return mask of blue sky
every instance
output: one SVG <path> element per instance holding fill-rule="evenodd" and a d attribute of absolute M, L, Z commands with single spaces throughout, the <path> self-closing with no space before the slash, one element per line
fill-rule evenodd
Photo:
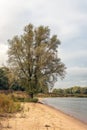
<path fill-rule="evenodd" d="M 24 26 L 30 23 L 34 24 L 36 26 L 43 25 L 48 26 L 51 30 L 51 34 L 57 34 L 61 42 L 61 46 L 59 48 L 59 53 L 60 57 L 65 64 L 67 68 L 67 74 L 64 80 L 62 81 L 59 79 L 57 83 L 56 82 L 55 87 L 71 87 L 77 85 L 83 86 L 87 86 L 87 0 L 35 0 L 0 0 L 0 67 L 2 64 L 6 64 L 7 57 L 7 53 L 6 55 L 8 49 L 7 40 L 12 38 L 15 35 L 19 34 L 20 36 L 23 31 Z"/>

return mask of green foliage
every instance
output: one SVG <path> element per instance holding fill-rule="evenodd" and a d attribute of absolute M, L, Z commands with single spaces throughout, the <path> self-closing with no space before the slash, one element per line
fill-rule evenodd
<path fill-rule="evenodd" d="M 29 102 L 33 102 L 36 103 L 38 102 L 38 98 L 33 97 L 35 98 L 32 99 L 31 97 L 29 100 Z"/>
<path fill-rule="evenodd" d="M 12 94 L 11 96 L 13 100 L 13 101 L 18 102 L 38 102 L 38 98 L 33 97 L 35 98 L 30 98 L 26 93 L 26 96 L 22 95 L 20 97 L 20 94 L 17 95 L 13 94 L 15 95 Z M 22 93 L 23 93 L 23 92 L 22 91 Z"/>
<path fill-rule="evenodd" d="M 51 92 L 56 96 L 69 96 L 82 97 L 87 97 L 87 87 L 83 87 L 75 86 L 74 87 L 68 88 L 64 89 L 66 88 L 62 89 L 55 89 Z"/>
<path fill-rule="evenodd" d="M 3 68 L 0 68 L 0 90 L 6 89 L 5 90 L 9 89 L 8 78 L 6 75 L 6 74 Z"/>
<path fill-rule="evenodd" d="M 7 89 L 12 90 L 19 91 L 19 90 L 23 91 L 26 89 L 24 87 L 20 85 L 16 79 L 15 80 L 14 75 L 9 68 L 5 67 L 1 67 L 0 70 L 0 90 L 9 90 Z"/>
<path fill-rule="evenodd" d="M 25 91 L 25 88 L 23 86 L 19 85 L 20 84 L 16 81 L 14 81 L 11 87 L 12 90 L 17 91 Z"/>
<path fill-rule="evenodd" d="M 45 94 L 49 92 L 47 91 L 49 91 L 47 86 L 42 87 L 44 86 L 40 86 L 38 90 L 38 93 L 45 93 Z"/>
<path fill-rule="evenodd" d="M 25 98 L 23 97 L 16 97 L 12 96 L 13 101 L 18 102 L 24 102 L 25 100 Z"/>
<path fill-rule="evenodd" d="M 85 88 L 81 88 L 80 92 L 83 94 L 87 94 L 87 87 L 83 87 Z"/>
<path fill-rule="evenodd" d="M 36 102 L 34 103 L 38 102 L 38 98 L 25 98 L 19 97 L 15 97 L 12 99 L 16 102 Z"/>
<path fill-rule="evenodd" d="M 63 93 L 64 93 L 62 89 L 55 89 L 54 88 L 53 93 L 61 95 L 63 95 Z"/>
<path fill-rule="evenodd" d="M 77 94 L 80 93 L 81 88 L 77 86 L 70 88 L 73 90 L 71 90 L 73 94 Z"/>
<path fill-rule="evenodd" d="M 19 103 L 15 103 L 10 96 L 4 95 L 5 94 L 0 94 L 0 113 L 13 113 L 18 111 L 22 108 L 21 107 Z"/>
<path fill-rule="evenodd" d="M 17 78 L 22 85 L 23 86 L 24 86 L 31 97 L 33 97 L 33 94 L 37 93 L 39 89 L 46 86 L 49 87 L 53 87 L 54 84 L 57 80 L 57 76 L 61 78 L 64 78 L 65 74 L 65 69 L 66 69 L 65 65 L 61 62 L 61 60 L 57 54 L 58 52 L 58 47 L 60 44 L 60 42 L 56 35 L 50 36 L 50 30 L 48 27 L 40 26 L 36 28 L 31 24 L 28 24 L 24 29 L 24 34 L 20 36 L 16 36 L 11 40 L 8 41 L 9 45 L 9 49 L 8 53 L 9 59 L 8 61 L 11 67 L 12 69 L 13 67 L 14 72 L 17 77 Z"/>

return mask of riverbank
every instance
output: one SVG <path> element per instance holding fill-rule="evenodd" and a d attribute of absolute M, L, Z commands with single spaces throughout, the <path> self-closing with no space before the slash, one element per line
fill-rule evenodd
<path fill-rule="evenodd" d="M 18 113 L 9 119 L 5 121 L 2 122 L 3 126 L 3 128 L 6 128 L 7 125 L 9 125 L 8 130 L 20 130 L 18 129 L 23 130 L 47 130 L 47 126 L 48 128 L 48 130 L 87 130 L 87 124 L 85 124 L 76 119 L 74 119 L 74 118 L 67 115 L 57 110 L 43 104 L 37 103 L 26 103 L 22 104 L 24 109 L 23 110 L 22 112 Z"/>

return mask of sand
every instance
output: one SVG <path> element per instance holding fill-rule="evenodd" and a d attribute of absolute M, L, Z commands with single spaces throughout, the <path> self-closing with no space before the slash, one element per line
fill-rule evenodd
<path fill-rule="evenodd" d="M 9 119 L 4 120 L 6 121 L 2 121 L 3 127 L 3 129 L 10 130 L 87 130 L 87 124 L 85 124 L 76 119 L 65 114 L 57 110 L 43 104 L 37 103 L 25 103 L 21 105 L 25 108 L 24 109 L 22 112 L 16 114 L 12 117 Z"/>

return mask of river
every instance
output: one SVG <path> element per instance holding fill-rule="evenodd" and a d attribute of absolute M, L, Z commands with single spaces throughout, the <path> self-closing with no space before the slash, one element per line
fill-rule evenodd
<path fill-rule="evenodd" d="M 86 123 L 87 123 L 87 98 L 45 98 L 41 101 L 45 104 L 47 104 L 57 109 L 62 111 L 63 112 L 76 118 Z"/>

